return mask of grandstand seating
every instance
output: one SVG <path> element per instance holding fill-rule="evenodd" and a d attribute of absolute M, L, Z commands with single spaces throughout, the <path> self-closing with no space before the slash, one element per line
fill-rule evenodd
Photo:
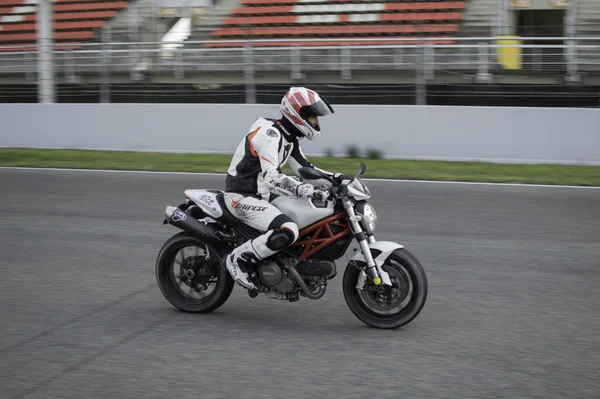
<path fill-rule="evenodd" d="M 291 43 L 258 42 L 260 46 L 297 44 L 308 45 L 323 45 L 324 42 L 308 42 L 304 39 L 334 38 L 339 39 L 339 43 L 326 42 L 330 44 L 341 44 L 344 38 L 364 38 L 367 44 L 371 38 L 383 38 L 430 37 L 443 38 L 442 43 L 451 43 L 458 32 L 460 23 L 467 5 L 467 1 L 438 0 L 272 0 L 242 0 L 240 6 L 234 9 L 229 17 L 225 19 L 222 26 L 215 29 L 209 40 L 266 39 L 296 39 Z M 214 47 L 239 46 L 242 41 L 229 43 L 221 42 L 203 45 Z"/>
<path fill-rule="evenodd" d="M 52 4 L 53 18 L 53 35 L 56 49 L 74 49 L 80 47 L 79 44 L 95 39 L 98 31 L 109 19 L 115 17 L 117 13 L 128 6 L 128 2 L 121 0 L 55 0 Z M 0 46 L 12 46 L 35 45 L 37 38 L 37 0 L 0 0 Z M 5 47 L 2 51 L 8 51 Z"/>
<path fill-rule="evenodd" d="M 216 26 L 209 39 L 220 42 L 202 45 L 212 47 L 238 47 L 244 41 L 224 43 L 219 40 L 276 39 L 295 39 L 288 43 L 258 42 L 257 45 L 273 46 L 300 44 L 305 45 L 341 44 L 345 38 L 364 39 L 353 44 L 367 44 L 371 38 L 384 38 L 433 37 L 442 38 L 434 43 L 452 43 L 459 30 L 459 26 L 468 1 L 440 0 L 242 0 L 220 26 Z M 55 49 L 78 48 L 80 43 L 99 40 L 98 31 L 106 22 L 128 6 L 128 0 L 54 0 L 53 5 L 53 22 Z M 0 0 L 0 46 L 13 45 L 36 45 L 36 0 Z M 339 39 L 339 42 L 304 41 L 320 38 Z"/>

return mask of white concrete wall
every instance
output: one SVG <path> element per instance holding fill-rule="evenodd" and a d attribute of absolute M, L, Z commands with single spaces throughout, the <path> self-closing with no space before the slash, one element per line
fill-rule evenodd
<path fill-rule="evenodd" d="M 343 155 L 347 145 L 353 144 L 362 147 L 373 147 L 383 151 L 386 157 L 413 159 L 478 160 L 505 162 L 600 163 L 600 113 L 599 109 L 405 106 L 334 105 L 335 115 L 322 118 L 323 134 L 314 143 L 303 139 L 303 147 L 308 155 L 319 155 L 329 148 Z M 0 104 L 0 147 L 74 148 L 188 152 L 232 152 L 257 116 L 279 117 L 278 105 L 174 104 Z"/>

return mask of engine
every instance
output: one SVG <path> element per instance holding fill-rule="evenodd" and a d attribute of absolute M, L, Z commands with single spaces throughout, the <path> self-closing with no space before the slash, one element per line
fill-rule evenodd
<path fill-rule="evenodd" d="M 330 279 L 336 276 L 337 272 L 335 263 L 333 261 L 323 260 L 314 260 L 310 259 L 301 262 L 296 265 L 296 270 L 303 276 L 314 276 L 323 277 L 326 279 Z"/>
<path fill-rule="evenodd" d="M 298 300 L 298 290 L 299 288 L 295 282 L 287 276 L 287 272 L 283 269 L 274 261 L 268 260 L 260 265 L 258 269 L 258 275 L 263 284 L 272 291 L 266 293 L 267 296 L 278 299 Z M 304 281 L 312 295 L 311 299 L 316 299 L 322 296 L 325 292 L 326 280 L 333 278 L 337 274 L 335 262 L 324 260 L 307 260 L 298 263 L 295 268 Z M 300 294 L 305 295 L 301 291 Z"/>
<path fill-rule="evenodd" d="M 273 261 L 267 260 L 259 266 L 258 273 L 261 280 L 265 286 L 278 292 L 286 294 L 294 291 L 296 287 L 295 283 L 291 279 L 286 276 L 279 265 Z"/>

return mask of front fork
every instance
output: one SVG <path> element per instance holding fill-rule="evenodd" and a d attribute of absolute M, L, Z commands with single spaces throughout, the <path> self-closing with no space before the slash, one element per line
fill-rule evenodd
<path fill-rule="evenodd" d="M 372 255 L 369 247 L 369 243 L 374 244 L 376 241 L 373 235 L 367 237 L 359 223 L 363 216 L 356 214 L 354 207 L 351 201 L 346 199 L 344 202 L 344 206 L 349 216 L 350 224 L 351 228 L 364 256 L 367 263 L 366 271 L 362 268 L 357 283 L 357 289 L 362 290 L 367 279 L 367 275 L 371 277 L 374 285 L 378 286 L 383 282 L 385 285 L 392 286 L 388 273 L 383 270 L 375 261 Z"/>

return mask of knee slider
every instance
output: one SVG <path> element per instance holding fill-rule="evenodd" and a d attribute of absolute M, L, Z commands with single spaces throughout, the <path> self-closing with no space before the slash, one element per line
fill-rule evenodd
<path fill-rule="evenodd" d="M 277 251 L 282 249 L 290 245 L 297 240 L 299 233 L 297 224 L 293 222 L 287 222 L 278 227 L 274 228 L 272 234 L 268 237 L 267 242 L 267 246 L 272 250 Z"/>

